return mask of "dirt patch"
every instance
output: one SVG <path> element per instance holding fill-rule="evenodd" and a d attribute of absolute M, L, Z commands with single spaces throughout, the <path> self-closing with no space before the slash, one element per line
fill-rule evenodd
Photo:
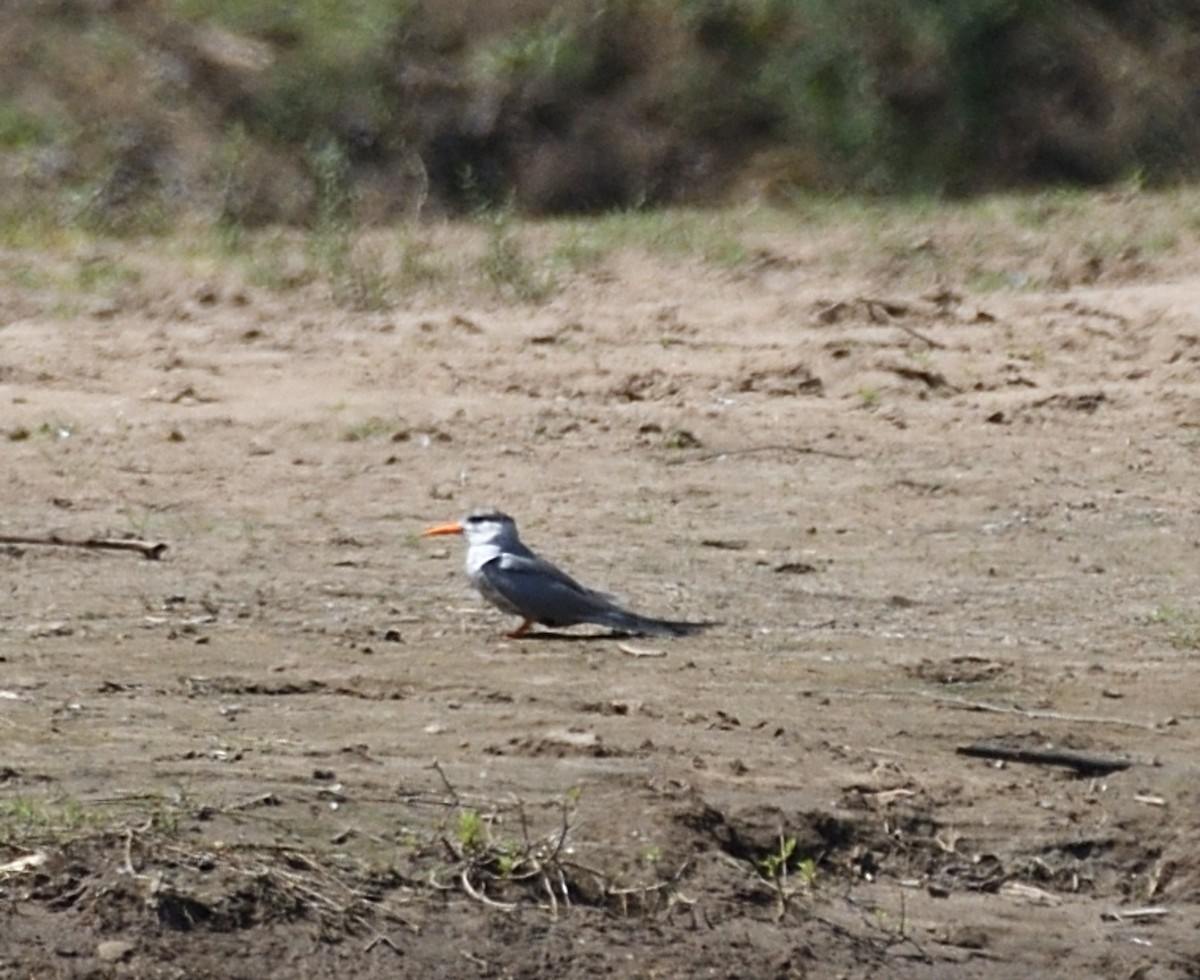
<path fill-rule="evenodd" d="M 129 553 L 10 543 L 0 622 L 0 718 L 7 748 L 0 774 L 0 976 L 830 976 L 1195 975 L 1200 882 L 1195 856 L 1197 582 L 1197 279 L 1159 274 L 1044 291 L 929 293 L 795 259 L 736 268 L 624 252 L 572 277 L 541 307 L 418 295 L 391 313 L 347 313 L 314 285 L 281 295 L 241 283 L 226 288 L 163 250 L 130 245 L 122 258 L 143 270 L 109 305 L 70 309 L 53 289 L 14 291 L 0 332 L 6 534 L 166 542 L 160 561 Z M 603 634 L 502 640 L 510 623 L 467 590 L 459 550 L 417 538 L 419 530 L 482 502 L 514 512 L 532 546 L 650 615 L 723 622 L 702 637 L 621 645 Z M 963 756 L 959 748 L 979 743 L 1128 760 L 1129 768 L 1081 777 L 1068 767 Z M 799 230 L 772 235 L 773 254 L 803 257 L 819 247 Z"/>

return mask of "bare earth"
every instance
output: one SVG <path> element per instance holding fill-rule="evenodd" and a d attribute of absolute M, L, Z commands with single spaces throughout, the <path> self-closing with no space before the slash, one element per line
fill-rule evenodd
<path fill-rule="evenodd" d="M 1180 254 L 1156 266 L 1070 270 L 1050 288 L 974 292 L 961 283 L 821 264 L 822 243 L 801 228 L 759 236 L 754 260 L 731 267 L 626 248 L 567 278 L 553 299 L 528 307 L 477 292 L 419 295 L 382 314 L 338 308 L 318 281 L 273 293 L 223 267 L 148 246 L 100 246 L 138 272 L 101 295 L 64 304 L 51 287 L 12 288 L 0 310 L 3 535 L 130 536 L 169 545 L 161 562 L 128 553 L 12 545 L 0 552 L 5 578 L 0 614 L 0 977 L 695 977 L 1185 977 L 1200 974 L 1200 731 L 1197 706 L 1200 402 L 1200 281 Z M 419 530 L 486 502 L 514 513 L 528 543 L 581 579 L 654 616 L 722 621 L 704 636 L 663 642 L 588 632 L 504 640 L 513 623 L 468 591 L 459 541 L 419 539 Z M 968 757 L 955 750 L 981 740 L 1024 749 L 1065 749 L 1134 764 L 1112 772 Z"/>

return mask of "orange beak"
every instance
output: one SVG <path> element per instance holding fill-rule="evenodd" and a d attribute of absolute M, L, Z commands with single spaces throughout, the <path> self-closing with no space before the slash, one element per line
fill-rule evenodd
<path fill-rule="evenodd" d="M 460 522 L 452 522 L 433 526 L 422 532 L 421 536 L 432 536 L 456 534 L 461 534 L 464 530 Z"/>

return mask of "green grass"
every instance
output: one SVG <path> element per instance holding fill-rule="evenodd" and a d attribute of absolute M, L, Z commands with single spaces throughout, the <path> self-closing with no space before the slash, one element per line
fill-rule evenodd
<path fill-rule="evenodd" d="M 859 389 L 857 393 L 860 406 L 866 409 L 871 409 L 877 407 L 881 401 L 881 396 L 878 390 L 872 387 L 864 387 Z"/>
<path fill-rule="evenodd" d="M 342 440 L 349 442 L 367 441 L 391 437 L 403 427 L 403 423 L 395 419 L 389 419 L 379 416 L 370 417 L 348 425 L 343 429 Z"/>
<path fill-rule="evenodd" d="M 562 18 L 552 16 L 544 22 L 503 34 L 484 44 L 473 54 L 471 68 L 474 75 L 483 82 L 528 78 L 550 77 L 566 82 L 583 77 L 588 69 L 589 53 L 581 38 L 574 35 Z"/>
<path fill-rule="evenodd" d="M 493 295 L 530 306 L 544 303 L 608 261 L 634 253 L 665 262 L 701 262 L 720 272 L 752 271 L 763 257 L 800 261 L 813 272 L 847 280 L 847 290 L 876 279 L 891 292 L 920 293 L 938 282 L 973 293 L 1016 292 L 1045 287 L 1061 262 L 1069 274 L 1082 275 L 1093 256 L 1105 276 L 1169 274 L 1187 269 L 1184 259 L 1200 240 L 1200 189 L 1081 195 L 1059 192 L 998 196 L 971 202 L 802 196 L 785 206 L 713 209 L 624 210 L 594 217 L 531 221 L 519 217 L 511 207 L 485 208 L 468 220 L 444 223 L 402 222 L 365 231 L 353 218 L 355 193 L 336 145 L 312 155 L 321 195 L 310 229 L 253 228 L 195 217 L 156 241 L 155 252 L 180 257 L 199 276 L 234 267 L 248 284 L 286 295 L 321 284 L 336 304 L 350 311 L 384 311 L 419 294 L 438 299 Z M 138 285 L 148 273 L 135 244 L 88 221 L 72 221 L 64 210 L 55 221 L 43 210 L 28 213 L 0 208 L 0 239 L 10 251 L 0 279 L 14 293 L 57 293 L 58 315 L 77 315 L 88 297 Z"/>
<path fill-rule="evenodd" d="M 25 425 L 18 424 L 4 430 L 4 437 L 11 442 L 24 442 L 32 439 L 57 440 L 68 438 L 77 431 L 77 424 L 55 416 L 43 421 L 32 429 Z"/>
<path fill-rule="evenodd" d="M 531 254 L 523 243 L 511 207 L 484 210 L 480 218 L 486 231 L 486 244 L 478 265 L 481 275 L 500 294 L 525 303 L 539 303 L 547 299 L 558 290 L 558 282 L 551 262 L 547 257 Z"/>
<path fill-rule="evenodd" d="M 39 844 L 51 844 L 64 842 L 86 831 L 99 829 L 109 821 L 109 815 L 101 808 L 89 807 L 74 798 L 56 799 L 45 799 L 28 796 L 16 796 L 0 801 L 0 845 L 12 847 L 30 847 Z"/>
<path fill-rule="evenodd" d="M 82 260 L 73 268 L 71 286 L 77 290 L 90 293 L 109 292 L 120 287 L 139 283 L 142 277 L 141 272 L 127 263 L 102 256 Z"/>
<path fill-rule="evenodd" d="M 1166 627 L 1166 640 L 1171 647 L 1180 651 L 1200 651 L 1200 613 L 1182 609 L 1172 605 L 1164 605 L 1156 608 L 1147 619 L 1150 624 Z"/>
<path fill-rule="evenodd" d="M 250 36 L 285 39 L 305 52 L 331 62 L 362 55 L 396 30 L 409 15 L 410 4 L 388 0 L 348 0 L 339 4 L 325 0 L 294 0 L 286 4 L 247 4 L 234 0 L 168 0 L 167 7 L 193 22 L 214 21 L 233 31 Z"/>
<path fill-rule="evenodd" d="M 746 221 L 737 210 L 704 211 L 692 209 L 633 209 L 600 216 L 594 219 L 565 221 L 560 225 L 564 230 L 564 254 L 578 254 L 586 261 L 594 262 L 604 255 L 625 248 L 636 247 L 656 255 L 678 258 L 698 258 L 720 266 L 731 267 L 746 263 L 749 253 L 742 236 Z"/>
<path fill-rule="evenodd" d="M 0 149 L 11 151 L 54 142 L 61 134 L 64 128 L 64 122 L 55 114 L 28 110 L 7 99 L 0 98 Z"/>

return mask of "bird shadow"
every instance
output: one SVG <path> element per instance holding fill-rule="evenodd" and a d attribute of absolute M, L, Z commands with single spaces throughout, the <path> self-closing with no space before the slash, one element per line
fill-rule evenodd
<path fill-rule="evenodd" d="M 635 638 L 636 634 L 617 631 L 598 633 L 570 634 L 549 630 L 543 630 L 534 632 L 528 632 L 516 637 L 507 637 L 517 641 L 534 641 L 539 642 L 558 641 L 582 643 L 630 639 Z"/>

